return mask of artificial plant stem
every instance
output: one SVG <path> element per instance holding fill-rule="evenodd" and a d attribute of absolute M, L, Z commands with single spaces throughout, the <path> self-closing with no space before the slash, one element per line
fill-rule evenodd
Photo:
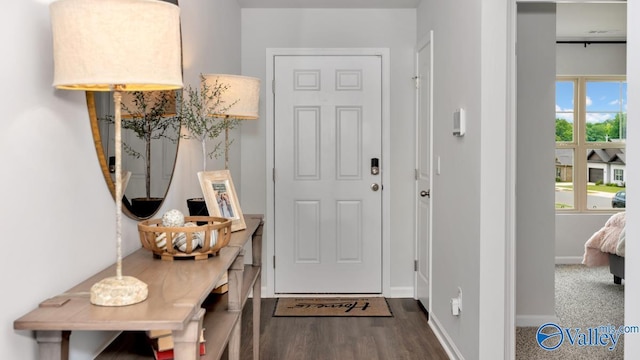
<path fill-rule="evenodd" d="M 206 171 L 206 160 L 207 156 L 206 149 L 206 137 L 203 137 L 201 141 L 202 150 L 203 158 L 203 171 Z"/>
<path fill-rule="evenodd" d="M 122 184 L 121 151 L 121 93 L 117 86 L 113 94 L 115 109 L 115 192 L 116 214 L 116 248 L 117 254 L 116 275 L 117 279 L 122 279 L 122 236 L 121 232 L 122 210 Z"/>
<path fill-rule="evenodd" d="M 228 151 L 229 147 L 229 127 L 227 122 L 229 117 L 225 117 L 225 146 L 224 150 L 225 156 L 225 170 L 229 169 L 228 165 L 229 159 Z"/>

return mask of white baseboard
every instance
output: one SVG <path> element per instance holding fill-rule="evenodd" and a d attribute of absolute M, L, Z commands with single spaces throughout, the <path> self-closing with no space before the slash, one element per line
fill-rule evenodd
<path fill-rule="evenodd" d="M 583 257 L 581 256 L 556 256 L 555 259 L 555 264 L 582 264 Z"/>
<path fill-rule="evenodd" d="M 392 287 L 390 288 L 390 292 L 389 294 L 385 294 L 386 297 L 391 298 L 414 298 L 414 287 L 410 286 L 408 287 Z"/>
<path fill-rule="evenodd" d="M 390 294 L 384 294 L 385 297 L 392 298 L 414 298 L 414 288 L 410 286 L 411 287 L 390 287 Z M 266 286 L 263 286 L 261 292 L 261 298 L 268 298 L 267 294 L 267 290 Z M 289 296 L 289 297 L 293 296 L 297 296 L 304 297 L 304 295 L 296 294 L 278 294 L 273 297 Z M 316 294 L 310 294 L 314 296 L 319 296 Z M 369 293 L 368 296 L 372 296 Z M 362 294 L 357 296 L 363 296 Z"/>
<path fill-rule="evenodd" d="M 450 359 L 455 360 L 464 360 L 464 358 L 458 349 L 455 344 L 441 325 L 433 313 L 429 313 L 429 321 L 428 323 L 437 338 Z"/>
<path fill-rule="evenodd" d="M 544 324 L 549 323 L 559 323 L 559 318 L 554 315 L 516 315 L 516 327 L 538 327 Z"/>

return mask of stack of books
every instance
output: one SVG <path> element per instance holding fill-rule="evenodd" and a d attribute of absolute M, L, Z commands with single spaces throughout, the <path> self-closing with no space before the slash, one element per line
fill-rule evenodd
<path fill-rule="evenodd" d="M 171 330 L 151 330 L 147 332 L 147 336 L 150 342 L 156 360 L 174 360 L 174 344 Z M 204 329 L 202 329 L 200 336 L 200 355 L 205 355 L 206 351 L 204 335 Z"/>

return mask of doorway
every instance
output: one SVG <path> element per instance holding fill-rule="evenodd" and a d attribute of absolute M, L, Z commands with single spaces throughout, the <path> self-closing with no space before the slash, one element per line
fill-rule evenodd
<path fill-rule="evenodd" d="M 268 63 L 273 72 L 267 77 L 273 80 L 273 91 L 268 98 L 267 111 L 273 115 L 268 127 L 273 129 L 273 153 L 266 156 L 272 159 L 273 181 L 273 225 L 273 294 L 343 293 L 384 294 L 389 282 L 388 239 L 385 228 L 388 218 L 383 187 L 389 183 L 384 170 L 387 157 L 385 129 L 388 121 L 385 110 L 388 83 L 385 56 L 386 50 L 281 49 L 268 51 Z"/>

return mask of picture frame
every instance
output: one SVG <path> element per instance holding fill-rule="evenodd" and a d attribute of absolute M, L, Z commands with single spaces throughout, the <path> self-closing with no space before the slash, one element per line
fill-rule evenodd
<path fill-rule="evenodd" d="M 228 218 L 232 220 L 231 229 L 232 232 L 238 231 L 246 229 L 246 225 L 231 175 L 230 170 L 217 170 L 215 171 L 204 171 L 198 172 L 198 176 L 208 212 L 210 216 Z"/>

